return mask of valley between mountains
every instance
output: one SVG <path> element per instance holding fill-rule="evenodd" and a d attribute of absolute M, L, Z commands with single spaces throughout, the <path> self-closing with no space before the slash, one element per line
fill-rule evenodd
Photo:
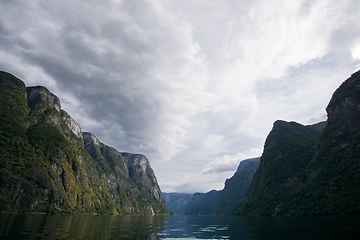
<path fill-rule="evenodd" d="M 241 161 L 237 170 L 231 178 L 226 180 L 224 189 L 205 193 L 186 194 L 180 193 L 162 193 L 153 170 L 145 155 L 121 152 L 103 143 L 92 134 L 83 131 L 73 118 L 61 108 L 60 100 L 44 86 L 26 87 L 24 82 L 9 73 L 0 72 L 0 208 L 2 212 L 37 212 L 71 214 L 111 214 L 115 215 L 136 214 L 146 215 L 165 214 L 209 215 L 349 215 L 360 214 L 360 111 L 360 70 L 351 75 L 334 93 L 326 109 L 328 116 L 327 121 L 305 126 L 296 122 L 276 121 L 266 139 L 262 156 Z"/>

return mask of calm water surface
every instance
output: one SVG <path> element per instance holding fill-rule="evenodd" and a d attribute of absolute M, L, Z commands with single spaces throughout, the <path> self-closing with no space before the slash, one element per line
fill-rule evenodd
<path fill-rule="evenodd" d="M 320 217 L 250 217 L 228 216 L 112 216 L 46 215 L 24 214 L 0 214 L 0 239 L 244 239 L 310 239 L 360 239 L 360 216 Z"/>

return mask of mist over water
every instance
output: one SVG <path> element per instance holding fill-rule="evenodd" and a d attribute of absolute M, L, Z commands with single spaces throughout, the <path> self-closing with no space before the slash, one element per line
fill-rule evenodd
<path fill-rule="evenodd" d="M 357 239 L 360 235 L 360 216 L 355 216 L 280 217 L 252 217 L 230 216 L 136 216 L 95 216 L 73 215 L 49 215 L 27 214 L 0 214 L 0 239 L 7 239 L 151 239 L 262 239 Z"/>

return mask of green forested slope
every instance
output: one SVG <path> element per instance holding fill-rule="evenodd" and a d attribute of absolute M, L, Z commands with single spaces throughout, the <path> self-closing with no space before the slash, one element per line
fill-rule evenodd
<path fill-rule="evenodd" d="M 233 210 L 232 214 L 259 215 L 270 215 L 275 213 L 275 208 L 281 204 L 284 197 L 302 188 L 307 181 L 307 174 L 306 170 L 309 163 L 315 155 L 318 141 L 322 131 L 321 130 L 325 123 L 320 123 L 316 125 L 304 126 L 298 123 L 294 122 L 276 121 L 266 140 L 263 153 L 260 161 L 260 165 L 254 175 L 246 196 L 238 206 Z"/>
<path fill-rule="evenodd" d="M 321 215 L 334 214 L 338 215 L 347 214 L 360 214 L 360 107 L 360 72 L 356 72 L 339 87 L 335 92 L 327 108 L 328 118 L 327 124 L 320 139 L 318 149 L 315 158 L 308 164 L 308 176 L 309 180 L 305 187 L 300 191 L 287 199 L 279 210 L 280 214 L 312 214 Z"/>
<path fill-rule="evenodd" d="M 254 177 L 246 197 L 234 210 L 232 214 L 249 215 L 325 215 L 360 214 L 360 205 L 359 201 L 360 195 L 360 71 L 355 73 L 348 79 L 335 91 L 329 104 L 326 109 L 328 114 L 327 122 L 318 142 L 312 137 L 302 135 L 292 129 L 285 129 L 276 136 L 272 136 L 277 124 L 267 138 L 259 168 Z M 314 126 L 313 130 L 319 130 L 318 126 Z"/>
<path fill-rule="evenodd" d="M 146 180 L 130 179 L 128 167 L 129 163 L 115 150 L 101 143 L 103 148 L 96 157 L 92 157 L 92 151 L 86 151 L 80 127 L 81 137 L 76 135 L 70 130 L 61 113 L 59 99 L 43 87 L 37 87 L 25 88 L 24 83 L 10 74 L 0 71 L 0 207 L 0 211 L 41 212 L 80 213 L 103 214 L 160 214 L 169 213 L 163 200 L 161 192 L 157 192 L 158 187 L 155 176 L 146 176 Z M 152 194 L 142 186 L 137 185 L 134 181 L 151 181 L 157 194 Z M 143 155 L 146 167 L 151 168 L 147 160 Z M 124 154 L 128 156 L 133 154 Z"/>

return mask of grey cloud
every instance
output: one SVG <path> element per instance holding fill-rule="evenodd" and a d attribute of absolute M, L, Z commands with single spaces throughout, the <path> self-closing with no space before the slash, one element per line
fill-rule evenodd
<path fill-rule="evenodd" d="M 308 20 L 315 21 L 311 26 L 326 26 L 331 40 L 323 36 L 314 37 L 317 33 L 301 21 L 312 15 L 315 2 L 306 1 L 300 9 L 289 9 L 303 15 L 298 19 L 293 17 L 288 27 L 285 18 L 273 18 L 281 22 L 283 33 L 293 41 L 272 35 L 277 22 L 272 25 L 256 10 L 268 11 L 281 14 L 285 9 L 259 9 L 267 2 L 257 1 L 195 1 L 168 1 L 124 0 L 117 4 L 111 1 L 48 1 L 44 0 L 22 1 L 1 1 L 0 30 L 0 63 L 2 70 L 8 70 L 20 77 L 29 75 L 28 71 L 37 70 L 35 75 L 54 82 L 53 89 L 61 100 L 64 108 L 85 130 L 93 133 L 103 142 L 120 150 L 145 153 L 153 163 L 165 155 L 169 156 L 159 176 L 164 176 L 167 171 L 176 172 L 180 163 L 182 172 L 195 171 L 202 178 L 201 172 L 208 163 L 226 154 L 234 156 L 251 148 L 260 149 L 275 119 L 313 121 L 322 115 L 322 111 L 339 81 L 345 79 L 358 63 L 348 58 L 339 56 L 349 55 L 349 48 L 360 38 L 357 17 L 359 3 L 352 1 L 340 13 L 334 12 L 335 17 L 346 20 L 346 24 L 335 28 L 316 16 Z M 301 37 L 308 35 L 318 41 L 316 46 L 328 46 L 327 51 L 311 54 L 315 47 L 306 52 L 308 40 L 291 38 L 292 26 L 306 27 Z M 201 191 L 200 183 L 177 183 L 176 178 L 182 173 L 168 175 L 176 190 Z M 221 145 L 210 153 L 202 151 L 202 145 L 207 136 L 221 136 L 213 139 Z M 236 165 L 213 165 L 212 173 L 226 172 Z M 311 94 L 316 94 L 316 100 L 323 101 L 314 107 Z M 261 75 L 274 68 L 274 73 L 265 78 Z M 327 98 L 316 93 L 318 86 Z M 251 6 L 254 10 L 255 18 L 251 18 Z M 215 110 L 217 105 L 225 107 L 221 110 Z M 70 103 L 74 99 L 78 102 L 76 106 Z M 258 32 L 263 23 L 267 27 Z M 293 49 L 305 49 L 298 52 Z M 285 5 L 290 8 L 296 5 Z M 266 45 L 271 43 L 277 46 Z"/>
<path fill-rule="evenodd" d="M 175 192 L 182 193 L 188 193 L 192 194 L 196 192 L 200 192 L 198 187 L 192 186 L 192 184 L 188 182 L 186 183 L 185 183 L 175 187 L 174 190 Z"/>
<path fill-rule="evenodd" d="M 236 171 L 237 164 L 236 166 L 236 162 L 235 164 L 227 165 L 215 168 L 209 169 L 210 170 L 205 170 L 201 173 L 204 174 L 210 174 L 217 173 L 230 172 L 228 171 L 234 172 L 235 169 Z"/>
<path fill-rule="evenodd" d="M 81 102 L 88 116 L 101 124 L 96 132 L 100 134 L 114 125 L 119 125 L 126 130 L 127 135 L 125 139 L 114 136 L 115 141 L 120 141 L 119 146 L 124 145 L 129 147 L 140 143 L 131 142 L 131 138 L 138 142 L 140 138 L 145 143 L 150 139 L 144 139 L 144 136 L 139 136 L 139 132 L 145 132 L 150 122 L 156 119 L 156 113 L 149 113 L 152 108 L 151 104 L 157 104 L 151 95 L 153 93 L 145 90 L 135 89 L 131 86 L 136 82 L 140 85 L 150 77 L 147 72 L 152 63 L 147 63 L 136 56 L 144 54 L 144 47 L 136 43 L 136 39 L 130 39 L 119 22 L 115 24 L 118 31 L 115 36 L 111 36 L 113 32 L 106 29 L 100 33 L 105 40 L 110 39 L 107 44 L 113 43 L 118 39 L 122 39 L 120 46 L 111 46 L 123 50 L 124 55 L 118 55 L 108 46 L 103 55 L 97 53 L 92 49 L 98 40 L 93 34 L 90 27 L 86 27 L 86 20 L 73 19 L 74 23 L 69 19 L 64 19 L 57 25 L 70 24 L 58 31 L 58 37 L 55 42 L 50 43 L 52 50 L 44 49 L 39 44 L 36 50 L 20 51 L 24 62 L 39 66 L 50 76 L 56 80 L 58 86 L 61 90 L 74 94 Z M 26 39 L 15 39 L 15 29 L 11 29 L 12 35 L 8 44 L 15 52 L 19 41 L 26 45 Z M 37 25 L 38 23 L 31 22 L 28 24 Z M 85 37 L 91 42 L 85 42 Z M 47 38 L 40 41 L 47 42 Z M 105 35 L 110 32 L 110 36 Z M 34 9 L 35 12 L 40 9 Z"/>
<path fill-rule="evenodd" d="M 100 139 L 104 139 L 119 148 L 135 151 L 140 145 L 149 152 L 155 152 L 156 144 L 155 140 L 163 127 L 159 117 L 176 110 L 170 108 L 174 101 L 170 98 L 183 97 L 177 93 L 177 86 L 184 89 L 184 83 L 171 78 L 189 66 L 185 55 L 188 47 L 192 48 L 191 43 L 186 35 L 184 42 L 181 38 L 183 33 L 173 30 L 172 23 L 163 23 L 159 20 L 163 13 L 154 7 L 146 8 L 141 2 L 125 1 L 119 9 L 120 17 L 107 15 L 101 16 L 91 8 L 104 7 L 100 5 L 86 6 L 84 10 L 94 14 L 90 19 L 84 18 L 83 9 L 76 9 L 66 5 L 70 3 L 65 1 L 65 6 L 60 7 L 55 2 L 35 5 L 33 11 L 41 13 L 44 19 L 29 19 L 28 26 L 38 26 L 30 33 L 26 27 L 21 30 L 20 35 L 29 36 L 28 42 L 35 45 L 33 49 L 20 51 L 20 55 L 25 63 L 41 67 L 45 73 L 55 79 L 59 92 L 70 93 L 77 98 L 86 117 L 94 120 L 99 124 L 92 130 Z M 109 129 L 122 129 L 122 134 L 110 133 Z M 39 22 L 52 22 L 48 29 Z M 13 41 L 16 37 L 15 29 L 12 29 Z M 42 35 L 39 30 L 47 30 L 47 34 Z M 70 113 L 77 109 L 65 109 Z M 34 35 L 30 34 L 36 34 L 37 41 L 33 41 Z M 12 46 L 12 50 L 16 52 L 16 46 Z M 170 69 L 164 66 L 169 63 Z M 26 10 L 20 7 L 20 12 Z M 42 10 L 43 5 L 48 8 Z M 165 82 L 161 78 L 168 78 Z"/>

